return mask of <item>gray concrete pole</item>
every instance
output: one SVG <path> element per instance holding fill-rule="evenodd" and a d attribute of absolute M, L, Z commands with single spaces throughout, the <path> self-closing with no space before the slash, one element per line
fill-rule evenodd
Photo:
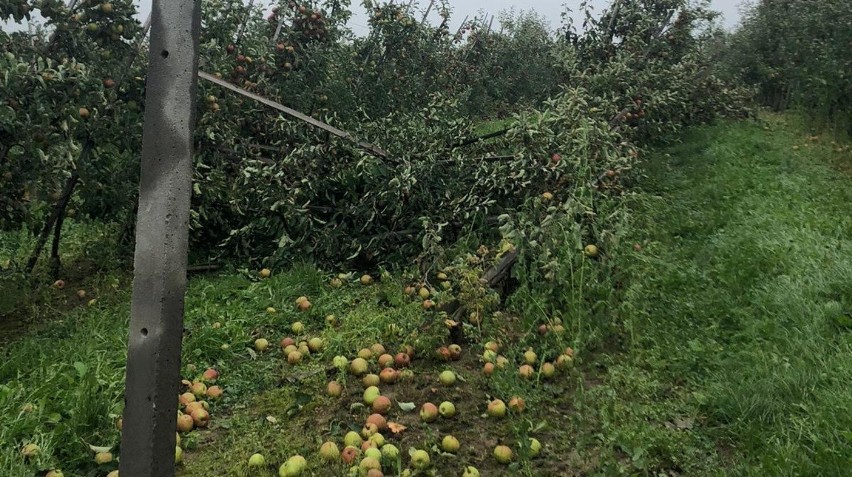
<path fill-rule="evenodd" d="M 174 477 L 175 436 L 185 292 L 192 169 L 193 137 L 200 29 L 200 0 L 154 0 L 153 7 L 143 140 L 133 285 L 120 468 L 121 477 Z"/>

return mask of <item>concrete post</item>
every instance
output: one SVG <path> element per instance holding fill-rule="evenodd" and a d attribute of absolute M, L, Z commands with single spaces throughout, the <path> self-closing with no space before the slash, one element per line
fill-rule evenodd
<path fill-rule="evenodd" d="M 120 468 L 122 477 L 174 477 L 175 436 L 186 275 L 192 169 L 193 137 L 200 28 L 200 0 L 154 0 L 153 5 L 142 156 L 133 286 Z"/>

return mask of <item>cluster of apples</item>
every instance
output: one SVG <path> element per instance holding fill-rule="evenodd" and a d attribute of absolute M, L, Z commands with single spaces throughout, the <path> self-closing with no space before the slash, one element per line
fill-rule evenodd
<path fill-rule="evenodd" d="M 213 368 L 208 368 L 202 374 L 201 378 L 193 381 L 183 380 L 182 384 L 184 391 L 178 398 L 179 408 L 177 418 L 177 432 L 186 434 L 196 428 L 207 428 L 211 418 L 209 411 L 209 404 L 206 400 L 215 400 L 220 398 L 224 392 L 220 385 L 214 384 L 219 378 L 219 372 Z M 181 462 L 183 452 L 180 446 L 180 434 L 177 435 L 176 462 Z M 119 419 L 119 430 L 121 421 Z"/>
<path fill-rule="evenodd" d="M 532 379 L 536 374 L 536 367 L 538 364 L 538 372 L 543 380 L 551 379 L 556 375 L 558 371 L 568 371 L 573 367 L 574 361 L 574 349 L 568 346 L 553 362 L 543 361 L 539 364 L 539 358 L 536 352 L 532 348 L 528 348 L 522 355 L 522 362 L 518 368 L 518 375 L 525 379 Z M 484 363 L 482 370 L 486 376 L 490 376 L 498 369 L 504 369 L 509 365 L 509 360 L 504 356 L 499 354 L 500 347 L 498 343 L 491 341 L 485 344 L 482 359 Z M 548 325 L 543 325 L 546 332 L 548 329 Z M 562 325 L 555 325 L 554 327 Z"/>
<path fill-rule="evenodd" d="M 321 11 L 317 9 L 311 9 L 303 5 L 298 5 L 294 2 L 290 2 L 288 6 L 293 11 L 292 24 L 293 31 L 298 32 L 308 40 L 322 40 L 326 38 L 328 34 L 327 25 L 327 20 Z M 270 23 L 278 23 L 280 12 L 276 7 L 269 18 Z"/>
<path fill-rule="evenodd" d="M 635 96 L 633 99 L 633 103 L 624 114 L 624 119 L 629 122 L 631 121 L 636 122 L 646 116 L 646 112 L 644 108 L 644 102 L 642 96 Z"/>
<path fill-rule="evenodd" d="M 123 38 L 128 39 L 132 38 L 134 30 L 132 23 L 128 21 L 125 14 L 127 6 L 122 3 L 117 10 L 113 2 L 105 2 L 101 3 L 93 2 L 88 2 L 82 9 L 71 15 L 71 21 L 79 23 L 89 21 L 86 25 L 86 31 L 95 38 L 99 45 L 103 45 L 105 39 L 109 39 L 113 41 L 118 41 Z"/>
<path fill-rule="evenodd" d="M 429 310 L 435 307 L 436 304 L 434 300 L 434 290 L 432 290 L 425 284 L 419 283 L 406 286 L 404 289 L 404 293 L 408 296 L 417 298 L 421 300 L 421 305 L 424 310 Z M 449 290 L 452 286 L 448 276 L 445 272 L 439 272 L 436 276 L 439 286 L 444 290 Z"/>
<path fill-rule="evenodd" d="M 319 337 L 314 337 L 304 340 L 298 341 L 291 337 L 285 337 L 279 343 L 283 353 L 287 361 L 290 365 L 296 365 L 308 358 L 313 354 L 319 353 L 324 348 L 325 344 L 324 340 Z M 303 335 L 305 328 L 303 322 L 294 322 L 291 326 L 291 331 L 297 335 Z"/>
<path fill-rule="evenodd" d="M 363 404 L 370 412 L 360 432 L 350 431 L 342 437 L 342 448 L 333 440 L 326 441 L 319 449 L 319 454 L 324 461 L 331 463 L 341 463 L 350 466 L 350 476 L 383 477 L 383 469 L 397 469 L 402 465 L 400 449 L 385 437 L 386 431 L 399 432 L 397 424 L 388 421 L 387 416 L 392 407 L 392 400 L 381 393 L 379 385 L 392 385 L 399 380 L 413 378 L 413 371 L 409 368 L 414 352 L 413 347 L 407 346 L 394 355 L 387 353 L 383 345 L 375 344 L 359 351 L 358 356 L 350 361 L 344 356 L 334 357 L 332 364 L 339 370 L 360 378 L 365 388 L 362 397 Z M 422 405 L 418 414 L 423 423 L 435 423 L 439 418 L 452 419 L 457 413 L 456 405 L 449 401 L 444 401 L 438 406 L 428 402 Z M 428 469 L 432 464 L 429 452 L 423 449 L 410 448 L 408 453 L 410 457 L 410 465 L 416 472 Z M 439 445 L 442 451 L 453 454 L 460 450 L 460 441 L 452 435 L 444 435 Z M 445 370 L 437 377 L 443 386 L 453 386 L 458 379 L 452 370 Z M 331 397 L 341 397 L 342 385 L 336 381 L 330 381 L 326 389 Z M 447 359 L 458 359 L 462 349 L 457 345 L 445 346 Z M 465 477 L 476 477 L 480 474 L 476 468 L 467 466 L 464 472 Z M 412 476 L 412 469 L 404 469 L 402 476 Z M 370 369 L 373 365 L 380 370 L 377 375 Z"/>

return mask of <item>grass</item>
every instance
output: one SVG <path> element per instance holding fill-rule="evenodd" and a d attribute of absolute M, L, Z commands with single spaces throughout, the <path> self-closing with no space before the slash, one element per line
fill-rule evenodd
<path fill-rule="evenodd" d="M 648 153 L 641 189 L 631 196 L 633 225 L 614 256 L 618 275 L 609 279 L 584 274 L 590 294 L 606 299 L 605 288 L 620 287 L 620 301 L 604 316 L 589 313 L 596 320 L 610 320 L 598 340 L 600 348 L 579 353 L 580 366 L 554 380 L 521 380 L 515 370 L 528 346 L 550 361 L 567 344 L 577 342 L 569 312 L 563 316 L 568 335 L 537 336 L 528 316 L 488 315 L 482 329 L 469 328 L 461 361 L 443 364 L 431 355 L 447 336 L 441 314 L 427 313 L 401 290 L 411 279 L 385 273 L 376 285 L 363 287 L 352 276 L 340 290 L 328 286 L 329 275 L 310 265 L 295 265 L 260 281 L 254 272 L 232 269 L 191 278 L 187 298 L 182 376 L 196 380 L 207 366 L 217 367 L 225 395 L 211 404 L 211 429 L 182 435 L 185 458 L 178 475 L 276 475 L 277 466 L 295 452 L 307 456 L 310 475 L 346 475 L 346 468 L 323 464 L 315 453 L 322 441 L 360 430 L 368 410 L 358 406 L 363 388 L 358 379 L 328 367 L 333 355 L 355 356 L 359 349 L 380 341 L 393 353 L 407 343 L 415 347 L 414 377 L 381 389 L 396 403 L 455 402 L 459 415 L 426 427 L 415 411 L 391 410 L 392 419 L 409 429 L 386 436 L 403 451 L 396 470 L 409 466 L 408 448 L 429 450 L 435 475 L 458 475 L 465 464 L 474 464 L 486 475 L 561 476 L 608 475 L 843 475 L 851 460 L 852 353 L 852 190 L 849 186 L 849 149 L 811 136 L 790 116 L 769 116 L 762 125 L 740 122 L 693 129 L 680 144 Z M 95 465 L 89 445 L 117 447 L 129 306 L 129 276 L 90 263 L 109 239 L 109 229 L 71 223 L 67 238 L 68 287 L 64 290 L 36 288 L 6 272 L 0 290 L 9 302 L 0 314 L 17 324 L 0 335 L 0 476 L 31 477 L 62 467 L 66 476 L 102 477 L 117 464 Z M 307 336 L 322 336 L 326 348 L 296 367 L 285 364 L 277 344 L 295 321 L 304 322 Z M 479 341 L 500 340 L 511 365 L 489 377 L 482 376 Z M 499 422 L 483 416 L 489 399 L 525 398 L 527 412 Z M 31 241 L 26 235 L 0 234 L 0 263 L 25 257 Z M 521 458 L 508 468 L 496 464 L 490 454 L 496 444 L 510 445 Z M 462 441 L 462 450 L 453 458 L 436 447 L 446 433 Z M 437 374 L 451 368 L 464 381 L 450 388 L 437 385 Z M 252 453 L 263 452 L 269 465 L 251 474 L 244 464 Z M 458 292 L 467 269 L 450 274 L 454 289 L 437 295 L 439 304 Z M 511 303 L 516 310 L 536 310 L 538 297 L 517 295 Z M 333 378 L 344 384 L 344 397 L 335 400 L 324 393 L 325 383 Z M 544 443 L 543 457 L 532 459 L 525 444 L 531 436 Z M 18 451 L 30 441 L 38 444 L 42 452 L 29 462 Z M 314 305 L 306 314 L 295 310 L 294 299 L 308 295 Z M 251 347 L 257 337 L 268 337 L 272 350 L 258 354 Z M 326 326 L 328 314 L 335 314 L 339 326 Z M 83 301 L 74 292 L 81 287 L 89 293 Z"/>
<path fill-rule="evenodd" d="M 848 384 L 852 381 L 852 226 L 850 177 L 831 167 L 851 163 L 848 149 L 838 152 L 827 137 L 811 142 L 791 117 L 765 117 L 766 129 L 757 124 L 731 123 L 693 130 L 677 146 L 651 154 L 634 216 L 639 220 L 635 238 L 644 247 L 632 263 L 623 318 L 633 337 L 628 357 L 603 358 L 610 405 L 628 404 L 611 431 L 624 437 L 612 445 L 637 453 L 662 465 L 669 461 L 691 462 L 690 450 L 697 449 L 725 467 L 697 467 L 686 474 L 767 475 L 846 475 L 851 461 L 852 397 Z M 666 436 L 665 425 L 691 437 L 672 448 L 649 446 L 647 436 Z"/>

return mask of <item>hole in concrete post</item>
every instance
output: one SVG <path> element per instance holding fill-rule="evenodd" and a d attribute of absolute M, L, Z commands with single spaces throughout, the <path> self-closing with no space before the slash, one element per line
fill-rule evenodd
<path fill-rule="evenodd" d="M 142 328 L 141 331 L 142 337 L 147 336 L 148 332 L 147 328 Z"/>
<path fill-rule="evenodd" d="M 162 58 L 167 59 L 169 55 L 169 51 L 167 50 L 163 50 L 161 53 Z"/>

